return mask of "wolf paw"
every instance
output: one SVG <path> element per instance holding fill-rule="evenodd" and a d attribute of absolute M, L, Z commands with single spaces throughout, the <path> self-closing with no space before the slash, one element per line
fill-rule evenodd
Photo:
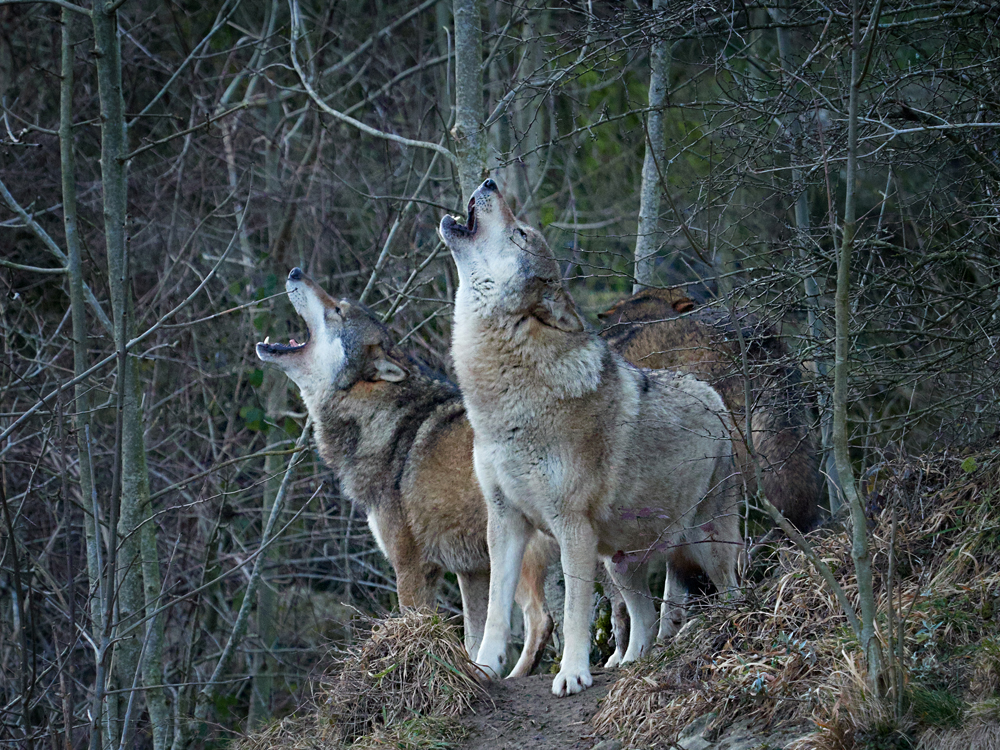
<path fill-rule="evenodd" d="M 666 619 L 661 621 L 660 627 L 656 641 L 663 644 L 676 636 L 686 623 L 686 618 L 674 618 Z"/>
<path fill-rule="evenodd" d="M 553 694 L 559 697 L 572 695 L 580 692 L 593 685 L 593 679 L 587 667 L 580 670 L 562 668 L 554 680 L 552 690 Z"/>
<path fill-rule="evenodd" d="M 475 662 L 483 673 L 485 682 L 502 678 L 503 668 L 506 660 L 504 651 L 490 645 L 484 642 L 481 646 Z"/>
<path fill-rule="evenodd" d="M 605 664 L 605 668 L 615 668 L 619 666 L 622 662 L 622 654 L 620 650 L 616 650 L 608 660 Z"/>

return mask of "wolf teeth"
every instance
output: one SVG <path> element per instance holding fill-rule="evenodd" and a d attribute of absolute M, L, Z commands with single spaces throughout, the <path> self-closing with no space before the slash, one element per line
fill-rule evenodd
<path fill-rule="evenodd" d="M 269 337 L 270 336 L 265 337 L 263 344 L 270 344 Z"/>

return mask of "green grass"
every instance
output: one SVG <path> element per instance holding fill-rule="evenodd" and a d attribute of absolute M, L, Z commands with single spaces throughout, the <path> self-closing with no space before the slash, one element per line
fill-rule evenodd
<path fill-rule="evenodd" d="M 448 750 L 460 744 L 468 735 L 468 730 L 453 717 L 419 716 L 414 718 L 382 728 L 372 734 L 357 739 L 350 747 L 357 750 L 393 748 L 400 750 Z"/>

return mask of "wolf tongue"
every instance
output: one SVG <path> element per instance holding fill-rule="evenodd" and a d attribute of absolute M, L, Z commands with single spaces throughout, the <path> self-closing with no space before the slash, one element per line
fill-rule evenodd
<path fill-rule="evenodd" d="M 294 338 L 292 339 L 290 339 L 290 346 L 298 346 L 298 345 Z"/>

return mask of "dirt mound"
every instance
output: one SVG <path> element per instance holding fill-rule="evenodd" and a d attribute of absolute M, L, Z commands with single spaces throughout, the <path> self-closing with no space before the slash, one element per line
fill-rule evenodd
<path fill-rule="evenodd" d="M 381 746 L 420 748 L 460 739 L 465 733 L 452 719 L 468 710 L 475 701 L 487 695 L 479 681 L 482 674 L 467 657 L 456 627 L 434 612 L 410 610 L 396 617 L 368 621 L 369 637 L 337 659 L 329 677 L 316 683 L 309 704 L 301 712 L 235 744 L 241 750 L 285 749 L 290 750 L 332 750 L 354 743 L 354 747 Z"/>
<path fill-rule="evenodd" d="M 795 747 L 834 749 L 915 747 L 923 737 L 954 737 L 967 718 L 978 736 L 990 735 L 994 727 L 976 702 L 995 699 L 1000 685 L 1000 533 L 1000 451 L 972 455 L 938 455 L 887 463 L 868 473 L 866 484 L 880 638 L 885 652 L 890 704 L 869 696 L 858 645 L 832 593 L 797 549 L 784 542 L 756 561 L 742 602 L 704 604 L 700 613 L 669 646 L 624 671 L 593 721 L 598 731 L 616 734 L 628 747 L 671 748 L 682 730 L 698 718 L 709 716 L 702 737 L 710 742 L 738 719 L 765 732 L 812 722 L 818 731 Z M 823 529 L 809 535 L 816 552 L 827 562 L 850 600 L 856 604 L 857 586 L 850 560 L 850 536 L 842 529 Z"/>

